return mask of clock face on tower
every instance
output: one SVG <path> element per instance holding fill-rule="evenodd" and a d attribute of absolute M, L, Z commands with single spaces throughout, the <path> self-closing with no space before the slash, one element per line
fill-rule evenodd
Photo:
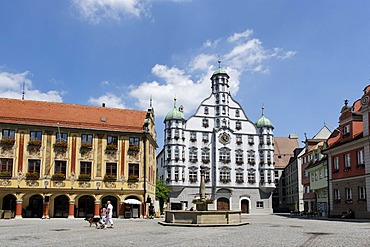
<path fill-rule="evenodd" d="M 225 132 L 223 133 L 219 136 L 219 140 L 222 144 L 226 144 L 230 143 L 230 135 Z"/>

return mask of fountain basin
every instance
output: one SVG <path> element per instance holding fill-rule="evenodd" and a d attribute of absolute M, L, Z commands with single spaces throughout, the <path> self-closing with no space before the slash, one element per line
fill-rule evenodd
<path fill-rule="evenodd" d="M 165 221 L 158 223 L 162 225 L 175 226 L 203 226 L 207 227 L 222 226 L 236 226 L 247 225 L 247 222 L 242 222 L 241 217 L 241 211 L 218 211 L 214 210 L 206 211 L 191 211 L 175 210 L 170 211 L 165 211 Z"/>

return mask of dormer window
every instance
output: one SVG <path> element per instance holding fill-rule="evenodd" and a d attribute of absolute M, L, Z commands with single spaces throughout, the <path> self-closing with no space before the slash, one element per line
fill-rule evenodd
<path fill-rule="evenodd" d="M 236 118 L 237 117 L 240 117 L 240 112 L 238 108 L 235 113 Z"/>
<path fill-rule="evenodd" d="M 207 115 L 209 114 L 209 109 L 210 108 L 206 107 L 204 109 L 204 114 Z"/>
<path fill-rule="evenodd" d="M 220 120 L 218 119 L 216 119 L 216 128 L 219 128 L 220 126 Z"/>
<path fill-rule="evenodd" d="M 239 130 L 241 129 L 241 123 L 242 122 L 238 121 L 236 123 L 236 129 Z"/>
<path fill-rule="evenodd" d="M 197 141 L 196 140 L 196 132 L 191 132 L 190 135 L 190 140 L 193 142 Z"/>
<path fill-rule="evenodd" d="M 350 132 L 350 125 L 349 124 L 343 127 L 343 135 L 348 135 Z"/>
<path fill-rule="evenodd" d="M 224 105 L 222 108 L 222 114 L 225 115 L 226 113 L 226 107 Z"/>
<path fill-rule="evenodd" d="M 209 125 L 208 119 L 204 118 L 202 121 L 202 123 L 203 127 L 207 128 Z"/>
<path fill-rule="evenodd" d="M 216 94 L 216 103 L 219 103 L 219 94 Z"/>
<path fill-rule="evenodd" d="M 216 115 L 219 115 L 220 113 L 220 111 L 219 106 L 216 106 Z"/>

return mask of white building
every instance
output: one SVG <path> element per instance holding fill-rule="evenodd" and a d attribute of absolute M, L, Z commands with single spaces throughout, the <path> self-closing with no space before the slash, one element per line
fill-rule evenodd
<path fill-rule="evenodd" d="M 232 97 L 229 90 L 229 77 L 225 70 L 220 67 L 213 74 L 211 78 L 211 95 L 202 102 L 193 116 L 186 120 L 183 113 L 183 107 L 176 108 L 176 99 L 173 109 L 167 115 L 164 121 L 165 127 L 164 147 L 157 157 L 157 166 L 159 178 L 166 182 L 171 191 L 170 198 L 170 209 L 177 210 L 185 209 L 194 206 L 193 200 L 199 197 L 200 175 L 200 166 L 205 165 L 206 197 L 214 200 L 214 203 L 208 206 L 208 210 L 240 210 L 245 213 L 258 214 L 272 213 L 272 204 L 271 195 L 274 188 L 274 165 L 273 127 L 271 122 L 262 114 L 261 118 L 255 123 L 249 120 L 241 106 Z"/>

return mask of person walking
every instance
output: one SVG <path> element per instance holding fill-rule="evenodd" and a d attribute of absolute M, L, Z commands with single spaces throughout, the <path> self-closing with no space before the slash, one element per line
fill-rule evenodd
<path fill-rule="evenodd" d="M 101 218 L 99 224 L 100 222 L 100 228 L 105 228 L 106 222 L 106 215 L 107 217 L 106 210 L 107 212 L 106 206 L 104 203 L 102 207 L 100 210 L 100 216 Z"/>
<path fill-rule="evenodd" d="M 107 201 L 107 213 L 106 222 L 104 228 L 107 228 L 108 223 L 110 224 L 109 228 L 113 228 L 113 222 L 112 218 L 113 214 L 113 204 L 112 206 L 111 201 Z"/>

